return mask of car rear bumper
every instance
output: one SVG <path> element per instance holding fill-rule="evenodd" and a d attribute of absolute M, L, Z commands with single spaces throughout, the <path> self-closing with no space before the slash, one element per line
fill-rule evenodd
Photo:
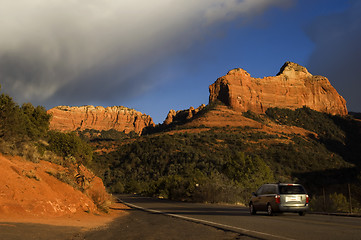
<path fill-rule="evenodd" d="M 282 212 L 305 212 L 309 210 L 309 206 L 308 205 L 296 206 L 287 206 L 279 205 L 278 208 L 279 211 Z"/>

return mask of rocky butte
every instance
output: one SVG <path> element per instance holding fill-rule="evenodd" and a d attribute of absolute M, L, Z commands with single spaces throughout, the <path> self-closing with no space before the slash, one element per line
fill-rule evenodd
<path fill-rule="evenodd" d="M 91 129 L 100 130 L 108 130 L 113 129 L 119 131 L 123 131 L 126 133 L 133 131 L 140 134 L 144 128 L 150 126 L 155 126 L 151 117 L 135 110 L 120 106 L 106 107 L 106 108 L 99 106 L 95 107 L 90 105 L 88 106 L 75 107 L 63 106 L 58 106 L 48 110 L 48 113 L 52 115 L 50 123 L 50 129 L 62 131 L 69 131 Z"/>
<path fill-rule="evenodd" d="M 191 119 L 199 112 L 206 107 L 203 103 L 202 105 L 195 109 L 193 108 L 195 107 L 190 107 L 190 108 L 186 110 L 182 110 L 176 111 L 172 109 L 169 112 L 164 122 L 162 122 L 166 125 L 168 125 L 172 123 L 183 123 L 187 120 Z"/>
<path fill-rule="evenodd" d="M 257 113 L 264 113 L 269 108 L 276 107 L 294 109 L 305 106 L 317 111 L 328 113 L 334 115 L 347 115 L 346 101 L 337 92 L 332 86 L 326 77 L 313 75 L 304 67 L 292 62 L 286 62 L 282 67 L 277 75 L 273 77 L 258 78 L 254 78 L 244 70 L 239 68 L 231 70 L 225 76 L 218 78 L 214 84 L 210 85 L 209 90 L 210 94 L 209 98 L 209 102 L 221 101 L 228 106 L 237 111 L 243 112 L 250 111 Z"/>

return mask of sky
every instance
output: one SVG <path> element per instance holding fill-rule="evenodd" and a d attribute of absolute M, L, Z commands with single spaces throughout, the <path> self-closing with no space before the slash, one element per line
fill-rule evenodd
<path fill-rule="evenodd" d="M 155 123 L 162 123 L 170 109 L 182 110 L 208 103 L 208 86 L 233 68 L 243 68 L 254 77 L 275 76 L 285 61 L 292 61 L 304 66 L 313 74 L 326 76 L 339 93 L 346 99 L 348 111 L 361 112 L 361 0 L 163 0 L 16 0 L 0 0 L 0 79 L 1 91 L 13 97 L 19 104 L 30 102 L 34 105 L 41 105 L 49 109 L 59 105 L 80 106 L 84 105 L 105 106 L 123 106 L 135 109 L 152 117 Z"/>

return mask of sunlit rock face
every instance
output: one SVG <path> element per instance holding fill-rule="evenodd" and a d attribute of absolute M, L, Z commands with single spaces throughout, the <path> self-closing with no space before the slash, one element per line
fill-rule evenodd
<path fill-rule="evenodd" d="M 191 106 L 189 109 L 176 111 L 172 109 L 169 112 L 163 124 L 168 125 L 175 122 L 180 123 L 184 122 L 193 118 L 202 110 L 206 107 L 205 104 L 203 104 L 199 106 L 199 107 L 195 109 L 195 108 Z"/>
<path fill-rule="evenodd" d="M 239 68 L 231 70 L 224 76 L 217 79 L 215 83 L 209 86 L 210 95 L 209 102 L 220 101 L 235 110 L 245 112 L 249 110 L 258 113 L 263 113 L 269 108 L 276 107 L 294 109 L 305 106 L 317 111 L 323 112 L 335 115 L 348 115 L 345 99 L 337 93 L 326 77 L 313 75 L 308 72 L 306 68 L 291 62 L 285 62 L 277 76 L 261 78 L 254 78 L 244 70 Z"/>
<path fill-rule="evenodd" d="M 135 110 L 120 106 L 108 107 L 105 108 L 100 106 L 97 107 L 91 106 L 71 107 L 67 106 L 59 106 L 48 110 L 48 113 L 52 115 L 50 125 L 50 129 L 62 131 L 69 131 L 90 129 L 99 130 L 108 130 L 113 129 L 127 133 L 134 131 L 137 133 L 141 133 L 144 128 L 150 126 L 155 126 L 151 117 Z"/>

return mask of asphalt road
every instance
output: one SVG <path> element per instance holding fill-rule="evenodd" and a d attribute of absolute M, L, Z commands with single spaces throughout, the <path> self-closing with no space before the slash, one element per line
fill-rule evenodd
<path fill-rule="evenodd" d="M 275 216 L 268 216 L 264 213 L 260 213 L 254 216 L 249 215 L 248 209 L 243 207 L 179 202 L 141 197 L 133 195 L 119 195 L 118 198 L 132 208 L 128 210 L 130 214 L 118 218 L 105 227 L 84 232 L 81 228 L 73 227 L 61 227 L 38 224 L 12 223 L 0 222 L 0 238 L 5 240 L 32 239 L 40 240 L 44 239 L 91 240 L 141 239 L 150 240 L 165 240 L 172 239 L 177 240 L 190 239 L 201 240 L 272 239 L 361 239 L 361 218 L 308 214 L 302 217 L 297 214 L 282 214 Z"/>
<path fill-rule="evenodd" d="M 238 233 L 223 230 L 179 219 L 166 216 L 162 214 L 152 214 L 141 210 L 131 209 L 128 215 L 117 218 L 107 226 L 95 229 L 89 231 L 85 231 L 79 227 L 68 227 L 54 226 L 43 224 L 21 223 L 0 223 L 0 240 L 21 240 L 25 239 L 42 240 L 132 240 L 197 240 L 238 240 L 254 239 Z"/>
<path fill-rule="evenodd" d="M 82 229 L 79 227 L 75 227 L 55 226 L 43 224 L 29 223 L 13 223 L 0 222 L 0 240 L 24 240 L 22 239 L 30 240 L 49 240 L 47 239 L 56 240 L 73 239 L 77 236 L 82 233 Z"/>
<path fill-rule="evenodd" d="M 357 239 L 361 239 L 361 218 L 310 214 L 303 216 L 291 213 L 280 214 L 275 216 L 269 216 L 261 212 L 254 216 L 249 215 L 247 208 L 235 206 L 230 206 L 192 203 L 176 202 L 159 199 L 146 198 L 133 195 L 119 195 L 118 198 L 125 203 L 134 208 L 141 208 L 145 211 L 149 211 L 154 214 L 166 214 L 170 218 L 179 218 L 191 222 L 196 222 L 208 226 L 213 226 L 217 228 L 240 234 L 263 239 Z"/>
<path fill-rule="evenodd" d="M 228 231 L 226 231 L 212 227 L 171 217 L 156 213 L 151 213 L 140 210 L 134 209 L 125 217 L 121 217 L 112 222 L 107 228 L 85 232 L 71 239 L 74 240 L 122 240 L 137 240 L 141 239 L 148 240 L 233 240 L 240 239 L 238 240 L 254 239 L 239 233 Z"/>
<path fill-rule="evenodd" d="M 206 225 L 183 220 L 178 218 L 172 217 L 157 213 L 150 213 L 142 210 L 134 209 L 128 209 L 129 214 L 118 217 L 108 225 L 87 231 L 79 227 L 52 226 L 44 224 L 24 223 L 18 223 L 0 222 L 0 240 L 21 240 L 25 239 L 44 240 L 52 239 L 53 240 L 137 240 L 141 239 L 148 240 L 214 240 L 238 240 L 254 239 L 239 233 L 212 227 Z"/>

